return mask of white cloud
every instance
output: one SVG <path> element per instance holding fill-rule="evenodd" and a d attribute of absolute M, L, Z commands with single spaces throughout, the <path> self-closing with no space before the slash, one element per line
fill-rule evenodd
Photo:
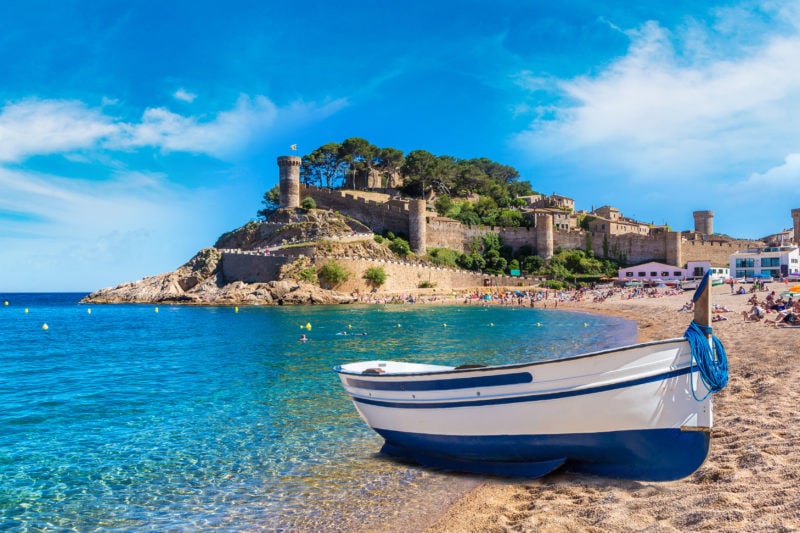
<path fill-rule="evenodd" d="M 683 33 L 674 34 L 652 21 L 638 29 L 627 32 L 632 41 L 628 53 L 598 75 L 562 81 L 560 87 L 570 104 L 559 108 L 554 117 L 539 119 L 516 138 L 520 146 L 537 154 L 547 154 L 583 160 L 590 166 L 606 168 L 637 182 L 667 177 L 674 183 L 736 172 L 745 175 L 769 167 L 800 148 L 796 125 L 800 122 L 800 38 L 796 30 L 788 35 L 764 36 L 760 43 L 741 48 L 698 24 L 689 25 Z"/>
<path fill-rule="evenodd" d="M 191 103 L 197 98 L 197 95 L 189 92 L 180 87 L 174 94 L 174 98 L 180 101 Z"/>
<path fill-rule="evenodd" d="M 144 111 L 139 122 L 126 122 L 105 113 L 102 108 L 92 109 L 82 102 L 67 100 L 43 100 L 31 99 L 7 104 L 0 109 L 0 163 L 19 163 L 32 156 L 58 154 L 76 158 L 74 152 L 102 149 L 126 151 L 148 147 L 168 152 L 183 152 L 206 155 L 223 160 L 235 159 L 281 131 L 326 118 L 346 105 L 346 100 L 336 100 L 322 104 L 295 102 L 281 108 L 265 97 L 241 95 L 232 109 L 207 112 L 199 116 L 182 115 L 165 108 L 149 108 Z"/>
<path fill-rule="evenodd" d="M 70 151 L 94 146 L 103 138 L 113 133 L 117 129 L 110 118 L 80 102 L 75 101 L 30 99 L 8 104 L 0 110 L 0 163 L 18 161 L 33 155 L 45 155 Z"/>

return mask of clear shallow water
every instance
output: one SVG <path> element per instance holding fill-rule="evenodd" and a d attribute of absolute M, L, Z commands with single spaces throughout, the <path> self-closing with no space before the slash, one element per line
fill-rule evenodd
<path fill-rule="evenodd" d="M 626 320 L 556 311 L 469 306 L 336 306 L 231 308 L 133 305 L 86 306 L 77 304 L 78 294 L 0 294 L 0 337 L 0 530 L 42 531 L 259 530 L 366 530 L 397 519 L 413 523 L 413 515 L 442 504 L 458 489 L 476 481 L 470 476 L 433 471 L 388 460 L 377 454 L 383 441 L 362 423 L 340 386 L 333 365 L 354 360 L 387 358 L 447 364 L 510 363 L 599 349 L 635 342 L 635 324 Z M 368 336 L 336 335 L 340 331 L 367 332 Z M 303 332 L 311 340 L 297 342 Z"/>

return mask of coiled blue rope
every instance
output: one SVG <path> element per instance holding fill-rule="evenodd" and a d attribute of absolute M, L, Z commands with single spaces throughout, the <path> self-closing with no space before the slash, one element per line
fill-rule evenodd
<path fill-rule="evenodd" d="M 713 336 L 711 327 L 698 324 L 692 320 L 684 335 L 690 345 L 692 356 L 692 367 L 697 366 L 699 371 L 700 377 L 708 392 L 702 399 L 698 399 L 695 392 L 694 383 L 691 383 L 692 393 L 696 401 L 703 401 L 711 394 L 718 392 L 728 384 L 728 367 L 727 356 L 724 347 L 717 337 Z M 713 348 L 709 345 L 707 335 L 712 335 Z"/>

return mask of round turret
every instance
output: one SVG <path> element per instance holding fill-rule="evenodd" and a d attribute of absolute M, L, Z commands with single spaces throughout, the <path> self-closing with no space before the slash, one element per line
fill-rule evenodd
<path fill-rule="evenodd" d="M 695 232 L 706 235 L 713 235 L 713 223 L 714 211 L 696 211 L 693 212 L 695 228 Z"/>
<path fill-rule="evenodd" d="M 280 156 L 277 161 L 280 171 L 280 178 L 279 182 L 280 190 L 280 208 L 296 208 L 300 206 L 300 174 L 301 158 L 297 156 Z"/>

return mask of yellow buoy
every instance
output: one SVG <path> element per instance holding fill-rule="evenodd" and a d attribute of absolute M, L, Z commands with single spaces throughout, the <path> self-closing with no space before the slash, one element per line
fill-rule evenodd
<path fill-rule="evenodd" d="M 238 306 L 235 306 L 234 311 L 235 309 L 235 313 L 238 313 L 239 309 Z"/>
<path fill-rule="evenodd" d="M 541 323 L 537 322 L 536 326 L 539 327 L 541 327 Z"/>
<path fill-rule="evenodd" d="M 445 323 L 443 323 L 443 327 L 447 327 L 447 324 Z"/>
<path fill-rule="evenodd" d="M 159 312 L 159 308 L 157 307 L 156 306 L 154 310 L 156 312 L 154 313 L 158 313 Z"/>
<path fill-rule="evenodd" d="M 584 323 L 584 325 L 583 323 L 584 327 L 588 327 L 588 323 Z"/>
<path fill-rule="evenodd" d="M 42 327 L 43 330 L 48 330 L 49 328 L 49 327 L 45 322 Z"/>
<path fill-rule="evenodd" d="M 88 308 L 87 310 L 87 314 L 91 314 L 91 308 Z"/>
<path fill-rule="evenodd" d="M 489 324 L 491 328 L 492 327 L 495 325 L 492 323 Z"/>
<path fill-rule="evenodd" d="M 397 326 L 399 328 L 401 328 L 401 324 L 398 323 Z"/>
<path fill-rule="evenodd" d="M 25 308 L 24 311 L 25 314 L 28 314 L 29 312 L 28 308 Z"/>
<path fill-rule="evenodd" d="M 350 324 L 348 324 L 348 329 L 352 329 L 352 325 Z"/>
<path fill-rule="evenodd" d="M 4 303 L 5 306 L 8 306 L 9 304 L 8 300 L 7 302 L 6 300 Z"/>
<path fill-rule="evenodd" d="M 310 323 L 310 322 L 306 324 L 305 327 L 307 330 L 311 330 L 312 328 L 311 324 Z"/>

